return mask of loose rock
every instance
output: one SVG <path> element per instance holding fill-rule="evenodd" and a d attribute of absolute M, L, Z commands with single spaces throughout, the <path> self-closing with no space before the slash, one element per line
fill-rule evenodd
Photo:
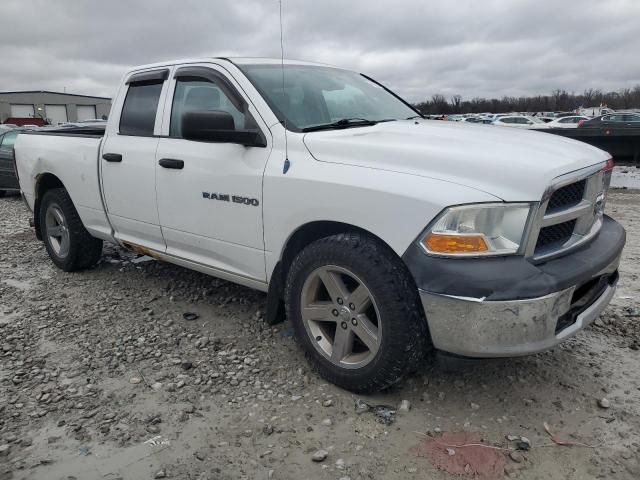
<path fill-rule="evenodd" d="M 510 459 L 517 463 L 521 463 L 524 461 L 524 457 L 520 452 L 516 451 L 511 451 L 509 455 Z"/>
<path fill-rule="evenodd" d="M 312 456 L 312 460 L 315 462 L 323 462 L 328 456 L 328 452 L 325 450 L 317 450 Z"/>
<path fill-rule="evenodd" d="M 610 408 L 610 401 L 606 398 L 600 398 L 602 399 L 598 400 L 598 406 L 603 409 L 607 409 Z"/>

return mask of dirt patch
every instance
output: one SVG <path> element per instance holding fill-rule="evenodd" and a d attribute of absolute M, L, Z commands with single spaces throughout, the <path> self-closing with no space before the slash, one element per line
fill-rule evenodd
<path fill-rule="evenodd" d="M 460 475 L 476 476 L 481 479 L 492 480 L 503 478 L 506 461 L 501 449 L 484 443 L 478 434 L 466 432 L 446 432 L 440 436 L 423 440 L 412 450 L 416 455 L 428 458 L 435 467 L 448 473 Z"/>

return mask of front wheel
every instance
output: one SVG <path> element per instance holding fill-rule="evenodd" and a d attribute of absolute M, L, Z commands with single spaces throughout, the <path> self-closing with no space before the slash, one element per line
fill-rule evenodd
<path fill-rule="evenodd" d="M 103 241 L 91 236 L 85 228 L 69 195 L 65 189 L 59 188 L 47 191 L 42 199 L 40 211 L 40 225 L 44 242 L 48 253 L 52 261 L 60 268 L 65 271 L 74 271 L 84 269 L 94 265 L 101 257 Z"/>
<path fill-rule="evenodd" d="M 285 296 L 288 316 L 292 321 L 297 338 L 313 364 L 324 378 L 344 388 L 357 392 L 370 392 L 384 389 L 401 380 L 406 373 L 417 367 L 429 345 L 427 327 L 415 285 L 402 261 L 386 246 L 374 238 L 362 233 L 344 233 L 317 240 L 301 251 L 294 260 L 289 271 Z"/>

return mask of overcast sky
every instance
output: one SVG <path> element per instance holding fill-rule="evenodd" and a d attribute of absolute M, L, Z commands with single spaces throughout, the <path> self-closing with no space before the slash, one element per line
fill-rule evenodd
<path fill-rule="evenodd" d="M 586 88 L 617 89 L 640 84 L 640 1 L 632 0 L 283 0 L 285 57 L 329 63 L 370 74 L 413 102 L 437 94 L 462 94 L 464 98 L 548 93 L 557 88 L 580 92 Z M 175 58 L 203 56 L 280 56 L 278 0 L 0 0 L 0 91 L 38 89 L 107 96 L 112 96 L 123 72 L 130 66 Z"/>

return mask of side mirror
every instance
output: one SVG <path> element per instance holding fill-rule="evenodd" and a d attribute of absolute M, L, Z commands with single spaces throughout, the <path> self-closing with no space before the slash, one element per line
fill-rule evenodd
<path fill-rule="evenodd" d="M 232 143 L 255 147 L 266 147 L 266 143 L 258 129 L 235 129 L 235 124 L 233 116 L 227 112 L 212 110 L 210 111 L 196 111 L 184 113 L 182 117 L 182 135 L 183 139 L 198 141 L 222 143 Z"/>

